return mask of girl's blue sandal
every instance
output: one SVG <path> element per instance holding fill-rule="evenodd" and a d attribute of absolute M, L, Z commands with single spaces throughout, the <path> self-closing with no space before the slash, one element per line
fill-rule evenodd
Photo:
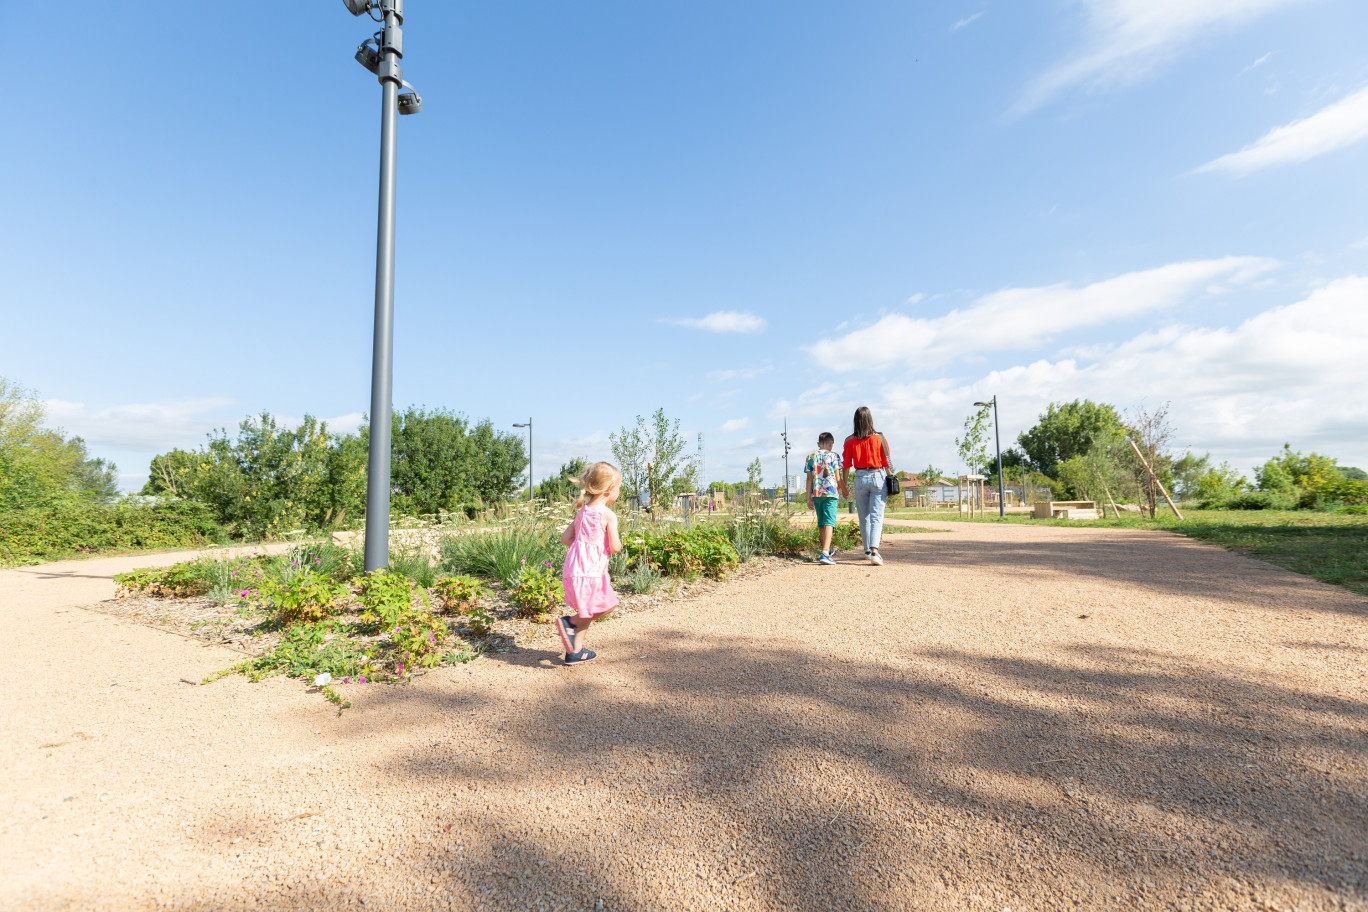
<path fill-rule="evenodd" d="M 567 653 L 565 660 L 566 666 L 573 666 L 589 662 L 597 658 L 597 654 L 586 647 L 575 653 Z"/>

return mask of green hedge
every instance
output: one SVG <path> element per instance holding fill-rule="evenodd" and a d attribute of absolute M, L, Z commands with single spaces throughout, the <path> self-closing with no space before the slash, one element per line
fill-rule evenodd
<path fill-rule="evenodd" d="M 211 510 L 202 504 L 186 500 L 146 505 L 123 502 L 109 505 L 75 502 L 58 504 L 46 507 L 0 512 L 0 562 L 10 564 L 108 551 L 192 547 L 226 542 L 226 531 L 213 519 Z"/>

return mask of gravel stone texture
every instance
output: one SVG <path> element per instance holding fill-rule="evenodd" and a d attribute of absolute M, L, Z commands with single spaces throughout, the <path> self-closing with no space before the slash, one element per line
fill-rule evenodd
<path fill-rule="evenodd" d="M 0 908 L 32 910 L 797 910 L 1368 910 L 1368 599 L 1172 534 L 1133 530 L 953 524 L 948 534 L 888 537 L 885 566 L 796 564 L 597 626 L 590 637 L 599 661 L 567 670 L 551 647 L 534 644 L 426 675 L 409 686 L 338 688 L 355 706 L 343 714 L 296 681 L 228 678 L 207 686 L 188 685 L 240 658 L 231 651 L 80 608 L 113 596 L 112 573 L 155 562 L 141 555 L 0 571 L 0 752 Z"/>

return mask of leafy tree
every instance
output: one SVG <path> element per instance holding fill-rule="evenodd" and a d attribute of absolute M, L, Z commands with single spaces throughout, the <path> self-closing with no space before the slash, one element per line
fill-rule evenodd
<path fill-rule="evenodd" d="M 36 393 L 0 376 L 0 507 L 9 509 L 49 505 L 63 500 L 108 501 L 117 496 L 117 473 L 114 464 L 90 456 L 83 440 L 78 436 L 67 437 L 61 430 L 44 427 L 46 412 Z"/>
<path fill-rule="evenodd" d="M 1184 500 L 1193 499 L 1201 506 L 1208 507 L 1225 506 L 1235 497 L 1244 492 L 1248 485 L 1246 479 L 1227 462 L 1223 462 L 1219 467 L 1210 467 L 1199 477 L 1194 485 L 1184 490 Z"/>
<path fill-rule="evenodd" d="M 946 477 L 945 471 L 936 467 L 932 464 L 928 463 L 927 467 L 920 471 L 921 478 L 929 485 L 937 483 L 941 478 Z"/>
<path fill-rule="evenodd" d="M 537 497 L 548 500 L 561 501 L 570 499 L 575 495 L 576 485 L 574 480 L 582 476 L 589 464 L 585 458 L 577 457 L 561 465 L 557 475 L 544 479 L 535 489 Z"/>
<path fill-rule="evenodd" d="M 1337 467 L 1342 479 L 1353 481 L 1368 481 L 1368 472 L 1358 467 L 1342 467 Z"/>
<path fill-rule="evenodd" d="M 1149 472 L 1129 447 L 1122 452 L 1122 460 L 1130 465 L 1131 473 L 1142 493 L 1145 506 L 1152 518 L 1156 515 L 1161 483 L 1167 488 L 1172 485 L 1172 458 L 1167 452 L 1175 431 L 1168 420 L 1168 402 L 1150 409 L 1141 408 L 1128 412 L 1126 432 L 1139 450 L 1149 467 Z"/>
<path fill-rule="evenodd" d="M 652 505 L 670 501 L 675 491 L 694 490 L 696 466 L 686 454 L 687 442 L 679 432 L 680 420 L 669 421 L 662 407 L 653 413 L 650 425 L 643 416 L 638 416 L 635 428 L 623 427 L 618 433 L 610 434 L 610 443 L 614 457 L 624 477 L 623 489 L 629 496 L 645 493 Z"/>
<path fill-rule="evenodd" d="M 149 476 L 140 493 L 144 495 L 168 495 L 174 497 L 187 496 L 194 485 L 194 474 L 200 463 L 199 454 L 179 449 L 174 449 L 166 453 L 155 456 L 149 465 Z"/>
<path fill-rule="evenodd" d="M 1210 452 L 1198 458 L 1190 452 L 1185 452 L 1183 456 L 1176 460 L 1171 467 L 1174 481 L 1174 496 L 1186 501 L 1192 497 L 1200 481 L 1211 470 L 1210 459 Z"/>
<path fill-rule="evenodd" d="M 1094 439 L 1087 452 L 1072 456 L 1059 465 L 1057 475 L 1058 484 L 1070 497 L 1094 501 L 1099 504 L 1105 504 L 1110 500 L 1126 499 L 1138 490 L 1128 469 L 1128 460 L 1134 460 L 1123 436 L 1108 434 Z"/>
<path fill-rule="evenodd" d="M 1052 478 L 1056 477 L 1059 464 L 1073 456 L 1087 454 L 1096 438 L 1124 434 L 1125 428 L 1120 416 L 1111 405 L 1095 403 L 1089 400 L 1076 400 L 1070 403 L 1051 403 L 1040 417 L 1036 425 L 1019 435 L 1018 441 L 1031 467 Z"/>
<path fill-rule="evenodd" d="M 964 422 L 964 435 L 956 440 L 957 452 L 970 472 L 976 474 L 983 474 L 982 470 L 989 460 L 987 451 L 991 418 L 991 406 L 984 406 L 967 416 Z"/>
<path fill-rule="evenodd" d="M 756 457 L 747 467 L 748 483 L 752 491 L 758 489 L 763 482 L 763 470 L 760 458 Z"/>
<path fill-rule="evenodd" d="M 1261 490 L 1286 493 L 1315 491 L 1330 482 L 1342 478 L 1334 458 L 1323 456 L 1314 452 L 1305 455 L 1291 449 L 1290 444 L 1285 443 L 1283 451 L 1256 470 L 1256 476 Z"/>
<path fill-rule="evenodd" d="M 1255 470 L 1255 477 L 1258 490 L 1283 495 L 1290 495 L 1294 493 L 1296 488 L 1292 475 L 1283 464 L 1275 459 L 1271 459 L 1262 466 Z"/>

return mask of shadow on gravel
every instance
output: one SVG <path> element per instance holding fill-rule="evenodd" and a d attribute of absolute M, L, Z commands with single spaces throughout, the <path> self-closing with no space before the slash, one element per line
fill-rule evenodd
<path fill-rule="evenodd" d="M 206 904 L 185 896 L 177 909 L 354 908 L 369 894 L 373 908 L 594 909 L 598 900 L 611 912 L 742 907 L 797 911 L 1055 907 L 1056 898 L 1088 908 L 1262 908 L 1261 901 L 1319 908 L 1368 897 L 1368 705 L 1249 680 L 1145 650 L 1079 646 L 1053 661 L 1012 659 L 953 651 L 917 654 L 896 662 L 831 661 L 818 652 L 766 647 L 755 641 L 658 637 L 612 642 L 618 661 L 576 670 L 539 694 L 508 691 L 471 700 L 450 691 L 388 691 L 366 706 L 372 721 L 415 732 L 413 748 L 389 760 L 390 785 L 434 798 L 460 796 L 446 831 L 427 821 L 381 853 L 419 893 L 389 896 L 368 886 L 300 879 L 266 903 Z"/>
<path fill-rule="evenodd" d="M 981 567 L 987 572 L 1009 572 L 1019 577 L 1024 587 L 1036 581 L 1066 585 L 1078 577 L 1095 578 L 1136 586 L 1169 595 L 1294 611 L 1318 610 L 1368 617 L 1368 599 L 1262 563 L 1250 564 L 1251 558 L 1172 533 L 1143 536 L 1108 534 L 1114 530 L 1096 529 L 1096 541 L 1072 537 L 1055 540 L 965 540 L 947 536 L 917 542 L 916 561 L 927 569 Z"/>

